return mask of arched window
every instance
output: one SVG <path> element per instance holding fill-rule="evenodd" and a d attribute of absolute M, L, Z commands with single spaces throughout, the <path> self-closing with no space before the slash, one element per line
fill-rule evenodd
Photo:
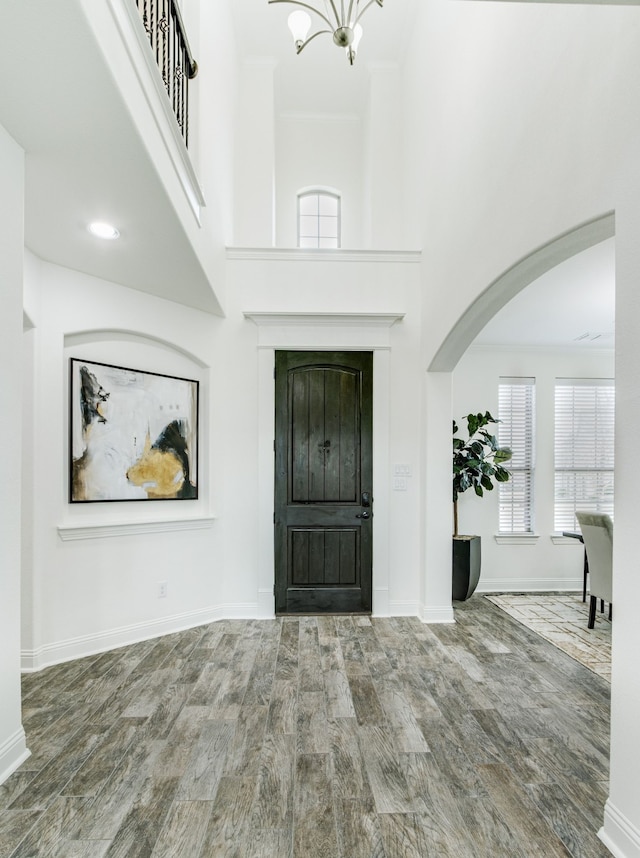
<path fill-rule="evenodd" d="M 339 248 L 341 244 L 340 230 L 341 232 L 340 216 L 341 202 L 339 194 L 319 189 L 313 189 L 298 193 L 298 248 Z"/>

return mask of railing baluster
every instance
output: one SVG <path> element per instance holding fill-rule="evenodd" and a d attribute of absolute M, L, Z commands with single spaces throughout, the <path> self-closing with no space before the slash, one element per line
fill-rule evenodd
<path fill-rule="evenodd" d="M 148 0 L 143 0 L 142 7 L 142 16 L 143 24 L 148 35 L 150 32 L 149 23 L 148 4 Z M 138 3 L 138 4 L 140 8 L 140 3 Z"/>
<path fill-rule="evenodd" d="M 168 94 L 170 86 L 169 81 L 169 30 L 170 30 L 168 4 L 168 0 L 162 0 L 162 64 L 161 68 L 163 80 Z"/>
<path fill-rule="evenodd" d="M 197 75 L 197 65 L 191 53 L 179 8 L 175 0 L 135 0 L 146 31 L 179 127 L 186 143 L 188 142 L 188 81 Z"/>
<path fill-rule="evenodd" d="M 152 49 L 155 55 L 156 39 L 156 31 L 155 0 L 149 0 L 149 36 Z"/>

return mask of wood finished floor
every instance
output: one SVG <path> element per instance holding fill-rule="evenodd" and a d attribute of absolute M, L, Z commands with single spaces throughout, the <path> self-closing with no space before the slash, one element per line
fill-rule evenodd
<path fill-rule="evenodd" d="M 609 685 L 478 595 L 456 609 L 457 625 L 425 626 L 415 618 L 307 617 L 262 621 L 225 621 L 58 666 L 23 677 L 24 721 L 32 756 L 0 789 L 0 858 L 286 858 L 420 858 L 609 856 L 597 837 L 607 793 Z"/>

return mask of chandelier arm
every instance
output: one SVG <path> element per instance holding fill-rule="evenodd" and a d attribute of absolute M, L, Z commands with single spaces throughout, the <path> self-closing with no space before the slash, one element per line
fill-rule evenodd
<path fill-rule="evenodd" d="M 349 5 L 347 22 L 349 26 L 352 19 L 352 13 L 354 4 L 354 0 L 350 0 Z M 359 0 L 355 0 L 356 6 L 356 13 Z M 356 22 L 354 22 L 354 23 L 358 22 L 356 17 Z"/>
<path fill-rule="evenodd" d="M 313 40 L 318 36 L 322 34 L 332 34 L 334 30 L 320 30 L 316 32 L 300 45 L 300 47 L 296 49 L 297 54 L 300 54 L 303 49 Z M 286 2 L 286 0 L 274 0 L 274 2 Z"/>
<path fill-rule="evenodd" d="M 331 6 L 336 20 L 336 27 L 338 28 L 343 25 L 343 21 L 341 19 L 336 6 L 334 0 L 329 0 Z M 328 20 L 329 26 L 332 26 L 331 22 Z"/>
<path fill-rule="evenodd" d="M 325 15 L 309 4 L 303 2 L 299 2 L 299 0 L 268 0 L 268 5 L 279 3 L 290 3 L 294 5 L 304 7 L 320 17 L 325 21 L 330 28 L 333 26 L 330 20 Z M 333 33 L 333 28 L 329 31 L 320 31 L 323 32 L 328 32 Z M 304 44 L 306 44 L 312 39 L 308 39 Z M 333 0 L 331 0 L 332 5 L 333 7 Z"/>
<path fill-rule="evenodd" d="M 363 16 L 370 6 L 377 2 L 377 0 L 369 0 L 362 10 L 357 16 L 355 23 L 358 23 L 361 17 Z M 279 2 L 279 0 L 269 0 L 269 2 Z"/>

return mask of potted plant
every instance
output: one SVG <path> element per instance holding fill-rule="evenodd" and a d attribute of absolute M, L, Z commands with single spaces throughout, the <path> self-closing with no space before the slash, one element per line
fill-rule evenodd
<path fill-rule="evenodd" d="M 494 481 L 507 482 L 511 474 L 503 465 L 513 457 L 510 448 L 499 446 L 495 435 L 486 427 L 500 422 L 487 412 L 466 415 L 468 440 L 456 437 L 459 430 L 454 419 L 453 424 L 453 581 L 452 594 L 454 600 L 466 600 L 472 595 L 479 581 L 481 558 L 481 544 L 479 536 L 459 535 L 458 530 L 458 496 L 472 487 L 479 497 L 494 489 Z"/>

